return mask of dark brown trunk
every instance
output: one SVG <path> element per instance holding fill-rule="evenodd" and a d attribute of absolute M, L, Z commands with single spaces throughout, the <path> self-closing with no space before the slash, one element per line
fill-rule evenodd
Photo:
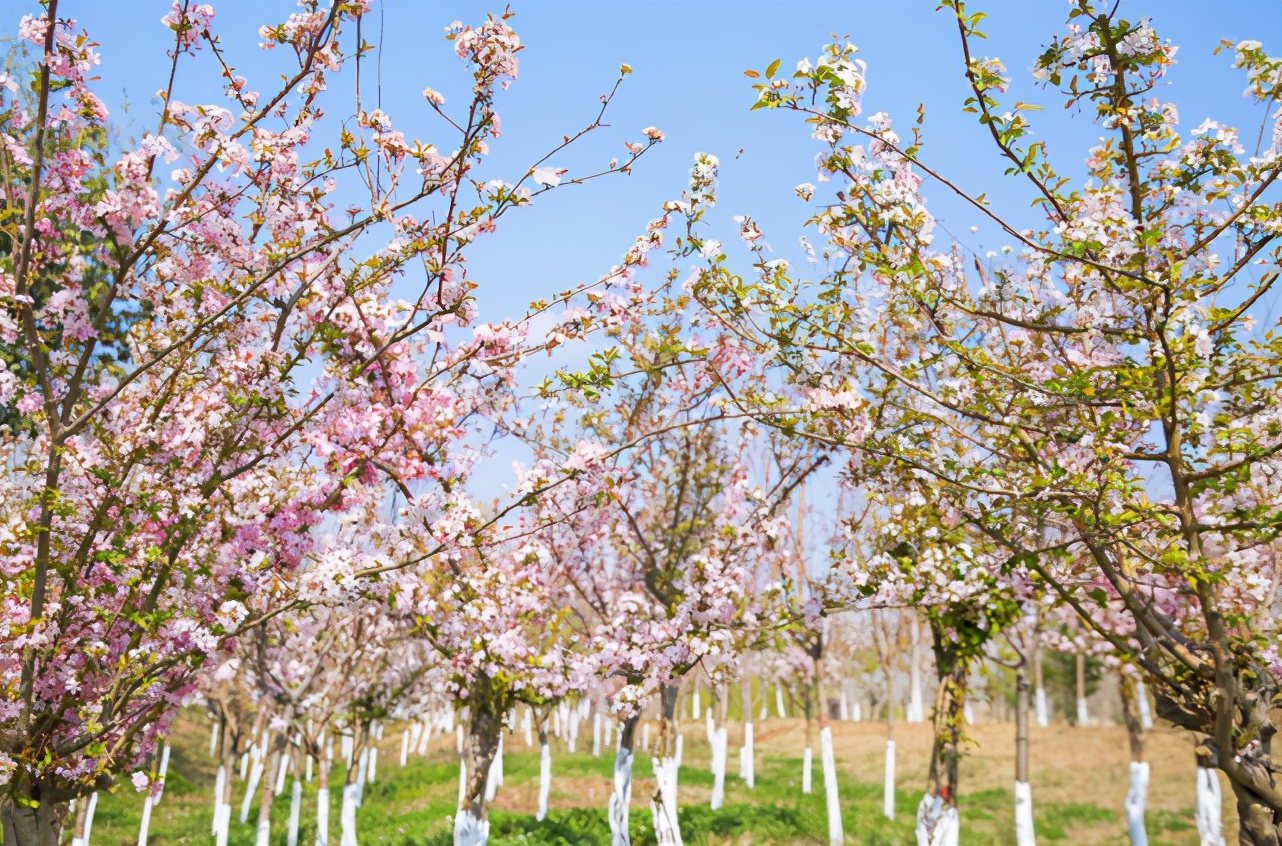
<path fill-rule="evenodd" d="M 660 691 L 660 700 L 662 712 L 657 750 L 657 757 L 664 758 L 670 758 L 676 755 L 676 739 L 678 735 L 677 714 L 677 702 L 680 689 L 677 682 L 662 684 Z"/>
<path fill-rule="evenodd" d="M 0 801 L 0 821 L 3 825 L 3 846 L 59 846 L 62 825 L 68 810 L 67 803 L 40 802 L 36 807 L 21 806 L 7 799 Z"/>
<path fill-rule="evenodd" d="M 1016 673 L 1016 699 L 1015 714 L 1016 736 L 1016 762 L 1015 781 L 1028 784 L 1030 778 L 1029 769 L 1029 689 L 1025 667 L 1021 664 Z"/>

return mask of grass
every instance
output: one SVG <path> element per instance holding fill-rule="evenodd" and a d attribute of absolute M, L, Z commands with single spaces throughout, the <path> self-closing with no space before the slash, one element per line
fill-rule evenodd
<path fill-rule="evenodd" d="M 724 807 L 712 812 L 707 801 L 712 785 L 707 746 L 693 730 L 686 739 L 686 759 L 680 775 L 680 825 L 687 846 L 826 844 L 826 818 L 818 763 L 814 775 L 815 794 L 800 793 L 801 759 L 766 748 L 758 751 L 755 790 L 749 790 L 734 774 L 738 760 L 732 749 Z M 538 754 L 526 750 L 518 735 L 509 737 L 504 783 L 491 814 L 491 843 L 495 846 L 590 846 L 610 843 L 605 807 L 610 788 L 612 761 L 554 747 L 552 811 L 542 823 L 533 816 L 539 768 Z M 380 751 L 377 782 L 368 786 L 356 820 L 360 846 L 450 846 L 458 780 L 453 744 L 437 742 L 426 757 L 412 756 L 405 769 L 398 766 L 400 734 L 389 731 Z M 153 810 L 148 846 L 210 845 L 214 764 L 207 754 L 207 729 L 193 721 L 182 721 L 177 734 L 163 801 Z M 842 769 L 838 778 L 847 843 L 868 846 L 914 846 L 913 822 L 920 791 L 898 790 L 895 821 L 883 818 L 881 781 L 863 780 Z M 1038 840 L 1045 843 L 1115 843 L 1125 834 L 1118 811 L 1089 804 L 1040 801 L 1034 800 Z M 962 794 L 963 846 L 1014 846 L 1013 797 L 1009 790 L 990 788 Z M 126 781 L 112 795 L 100 794 L 92 846 L 131 846 L 136 843 L 142 800 Z M 631 821 L 632 843 L 643 846 L 654 843 L 648 800 L 653 787 L 648 759 L 637 756 Z M 1188 843 L 1191 812 L 1157 811 L 1150 813 L 1150 834 L 1161 844 Z M 258 807 L 252 805 L 247 825 L 237 823 L 245 783 L 236 781 L 229 846 L 253 846 Z M 299 842 L 304 846 L 314 843 L 316 790 L 314 781 L 304 786 Z M 285 846 L 289 796 L 288 790 L 272 804 L 272 846 Z M 340 789 L 331 789 L 330 840 L 338 846 Z"/>

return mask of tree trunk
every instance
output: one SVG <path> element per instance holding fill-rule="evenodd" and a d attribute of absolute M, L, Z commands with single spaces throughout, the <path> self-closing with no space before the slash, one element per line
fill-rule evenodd
<path fill-rule="evenodd" d="M 41 801 L 34 807 L 19 806 L 7 798 L 0 801 L 0 821 L 3 827 L 3 846 L 59 846 L 64 819 L 69 812 L 69 802 Z"/>
<path fill-rule="evenodd" d="M 1025 668 L 1021 663 L 1016 675 L 1016 701 L 1015 714 L 1016 736 L 1015 809 L 1015 825 L 1017 846 L 1035 846 L 1035 832 L 1032 808 L 1030 779 L 1028 723 L 1029 713 L 1029 696 L 1028 683 Z"/>
<path fill-rule="evenodd" d="M 361 801 L 362 780 L 364 776 L 363 770 L 367 764 L 366 751 L 369 740 L 369 722 L 363 721 L 359 727 L 357 735 L 353 738 L 350 753 L 347 762 L 340 811 L 340 846 L 357 846 L 356 824 L 356 811 Z"/>
<path fill-rule="evenodd" d="M 1144 759 L 1144 730 L 1136 688 L 1136 682 L 1130 675 L 1123 673 L 1120 686 L 1123 702 L 1123 710 L 1131 752 L 1130 785 L 1124 804 L 1124 808 L 1131 846 L 1147 846 L 1148 842 L 1145 824 L 1145 814 L 1149 776 L 1149 765 Z"/>
<path fill-rule="evenodd" d="M 317 818 L 315 846 L 328 846 L 330 801 L 329 780 L 330 770 L 332 765 L 327 744 L 322 740 L 318 751 L 317 778 Z"/>
<path fill-rule="evenodd" d="M 540 756 L 540 777 L 536 821 L 543 821 L 547 816 L 551 777 L 551 760 L 547 722 L 543 721 L 540 725 L 539 734 Z"/>
<path fill-rule="evenodd" d="M 823 676 L 823 663 L 822 650 L 827 639 L 827 619 L 825 618 L 817 655 L 814 663 L 815 671 L 814 689 L 816 693 L 819 705 L 818 719 L 820 732 L 821 752 L 821 760 L 825 792 L 825 803 L 828 820 L 828 839 L 830 846 L 839 846 L 845 841 L 838 790 L 835 762 L 835 752 L 833 744 Z"/>
<path fill-rule="evenodd" d="M 1049 723 L 1049 714 L 1043 681 L 1043 676 L 1041 658 L 1041 650 L 1033 645 L 1033 660 L 1035 695 L 1036 715 L 1039 727 L 1047 727 Z"/>
<path fill-rule="evenodd" d="M 633 752 L 635 730 L 640 715 L 626 717 L 619 729 L 619 743 L 614 766 L 613 783 L 613 790 L 609 799 L 608 818 L 611 830 L 611 846 L 630 846 L 629 821 L 634 753 Z"/>
<path fill-rule="evenodd" d="M 1213 766 L 1210 751 L 1203 745 L 1199 745 L 1195 751 L 1197 767 L 1197 775 L 1195 809 L 1195 823 L 1199 834 L 1200 846 L 1225 846 L 1222 830 L 1222 796 L 1219 778 Z"/>
<path fill-rule="evenodd" d="M 720 810 L 724 803 L 725 782 L 728 747 L 728 733 L 726 725 L 726 714 L 728 703 L 725 687 L 711 687 L 711 700 L 708 710 L 709 739 L 711 748 L 713 783 L 710 804 L 712 810 Z"/>
<path fill-rule="evenodd" d="M 678 822 L 677 807 L 677 780 L 680 752 L 680 738 L 677 722 L 677 702 L 680 684 L 672 682 L 661 685 L 660 693 L 662 720 L 656 755 L 653 762 L 656 790 L 652 797 L 651 807 L 656 837 L 657 846 L 683 846 Z"/>
<path fill-rule="evenodd" d="M 488 840 L 488 804 L 485 797 L 491 767 L 498 751 L 500 735 L 503 727 L 503 710 L 497 702 L 487 701 L 483 695 L 469 696 L 469 719 L 463 757 L 464 772 L 463 799 L 455 819 L 454 846 L 483 846 Z"/>
<path fill-rule="evenodd" d="M 1079 651 L 1076 655 L 1076 668 L 1077 726 L 1086 727 L 1089 722 L 1085 675 L 1085 654 Z"/>
<path fill-rule="evenodd" d="M 919 723 L 924 721 L 924 707 L 921 677 L 922 652 L 919 619 L 913 613 L 910 618 L 911 643 L 910 664 L 910 694 L 906 717 L 906 722 L 913 723 Z"/>
<path fill-rule="evenodd" d="M 895 789 L 896 747 L 894 735 L 894 716 L 893 707 L 887 706 L 886 713 L 887 732 L 886 737 L 886 752 L 883 803 L 883 812 L 887 819 L 894 820 L 895 810 Z M 883 670 L 885 677 L 887 689 L 887 703 L 893 703 L 893 673 L 889 664 L 883 664 Z"/>

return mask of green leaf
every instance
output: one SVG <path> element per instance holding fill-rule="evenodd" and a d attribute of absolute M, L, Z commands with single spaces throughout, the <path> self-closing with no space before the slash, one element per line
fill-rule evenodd
<path fill-rule="evenodd" d="M 765 73 L 766 79 L 771 79 L 779 69 L 781 63 L 781 59 L 776 59 L 768 65 Z"/>

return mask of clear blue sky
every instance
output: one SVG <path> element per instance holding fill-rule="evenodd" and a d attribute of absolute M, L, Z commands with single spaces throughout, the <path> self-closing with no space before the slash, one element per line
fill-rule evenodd
<path fill-rule="evenodd" d="M 519 79 L 497 102 L 504 128 L 484 177 L 516 178 L 548 148 L 588 120 L 624 61 L 634 69 L 607 120 L 614 126 L 580 153 L 551 162 L 575 171 L 604 163 L 649 124 L 662 128 L 668 139 L 642 161 L 634 174 L 544 196 L 533 207 L 505 219 L 497 234 L 477 242 L 471 261 L 485 320 L 521 315 L 529 301 L 595 278 L 614 264 L 666 199 L 681 193 L 693 153 L 706 150 L 721 157 L 721 237 L 732 250 L 737 242 L 728 216 L 746 212 L 757 218 L 778 256 L 795 259 L 807 206 L 793 195 L 793 185 L 814 180 L 813 158 L 818 149 L 802 122 L 784 113 L 748 112 L 755 96 L 742 72 L 780 58 L 787 69 L 837 36 L 849 35 L 869 65 L 865 115 L 884 110 L 906 127 L 924 102 L 928 162 L 1013 215 L 1029 214 L 1025 186 L 1000 175 L 1003 169 L 982 128 L 960 110 L 966 91 L 954 22 L 935 2 L 657 2 L 553 2 L 516 0 L 512 24 L 524 42 Z M 1281 0 L 1124 0 L 1122 13 L 1130 19 L 1151 17 L 1160 34 L 1181 46 L 1177 66 L 1158 96 L 1176 101 L 1187 129 L 1208 117 L 1240 127 L 1250 147 L 1264 112 L 1241 96 L 1246 84 L 1227 53 L 1211 55 L 1219 40 L 1257 39 L 1282 52 Z M 476 24 L 502 4 L 376 0 L 364 37 L 382 45 L 382 104 L 400 129 L 431 142 L 436 135 L 420 93 L 426 85 L 445 92 L 451 105 L 462 102 L 463 70 L 442 33 L 452 20 Z M 127 136 L 155 125 L 155 90 L 163 84 L 170 33 L 158 22 L 170 5 L 160 0 L 62 0 L 59 15 L 75 17 L 102 44 L 101 92 Z M 1062 169 L 1076 170 L 1099 131 L 1084 117 L 1064 112 L 1056 94 L 1035 87 L 1027 73 L 1041 47 L 1062 29 L 1069 6 L 1063 0 L 971 3 L 990 14 L 980 55 L 999 56 L 1015 77 L 1009 97 L 1046 105 L 1034 124 Z M 216 1 L 216 29 L 238 70 L 259 90 L 271 90 L 282 56 L 258 50 L 257 26 L 284 19 L 295 5 L 277 0 Z M 978 251 L 1002 246 L 989 231 L 971 235 L 972 215 L 941 189 L 927 187 L 931 206 L 946 230 Z M 204 59 L 183 68 L 176 96 L 187 102 L 221 102 L 217 73 Z M 0 6 L 0 35 L 13 35 L 20 16 L 37 4 L 19 0 Z M 350 81 L 334 84 L 331 114 L 350 108 Z M 496 467 L 492 491 L 506 480 L 506 467 Z"/>
<path fill-rule="evenodd" d="M 545 196 L 531 209 L 506 219 L 497 236 L 479 241 L 472 260 L 486 318 L 520 314 L 529 300 L 599 275 L 615 262 L 666 198 L 679 194 L 695 151 L 715 152 L 722 160 L 720 213 L 757 216 L 777 254 L 792 258 L 806 207 L 791 192 L 796 183 L 813 180 L 814 142 L 801 122 L 783 113 L 748 112 L 754 96 L 742 71 L 781 57 L 786 69 L 838 36 L 849 35 L 870 67 L 865 112 L 886 111 L 906 126 L 920 101 L 927 109 L 926 158 L 934 165 L 1017 212 L 1027 207 L 1022 185 L 1005 179 L 982 129 L 959 110 L 965 93 L 955 25 L 933 0 L 905 2 L 553 2 L 516 0 L 512 24 L 523 40 L 519 81 L 498 100 L 505 135 L 495 144 L 489 175 L 515 177 L 544 150 L 585 121 L 624 61 L 634 69 L 608 119 L 614 128 L 579 154 L 553 163 L 573 169 L 604 163 L 649 124 L 663 129 L 668 140 L 644 159 L 635 174 Z M 1211 55 L 1219 40 L 1257 39 L 1282 51 L 1282 3 L 1277 0 L 1130 0 L 1121 6 L 1126 17 L 1151 17 L 1159 32 L 1182 47 L 1168 92 L 1190 128 L 1208 116 L 1242 127 L 1244 137 L 1253 139 L 1264 112 L 1241 96 L 1245 84 L 1227 54 Z M 453 19 L 475 24 L 500 3 L 375 0 L 365 37 L 376 44 L 381 7 L 383 104 L 400 128 L 434 138 L 420 93 L 428 85 L 454 96 L 460 92 L 461 69 L 442 33 Z M 169 8 L 164 0 L 62 0 L 58 13 L 76 18 L 103 45 L 100 90 L 128 135 L 154 125 L 155 91 L 163 82 L 169 33 L 158 21 Z M 1069 5 L 1061 0 L 971 3 L 989 12 L 984 53 L 1001 57 L 1016 78 L 1010 97 L 1048 105 L 1037 121 L 1062 167 L 1075 168 L 1098 131 L 1083 117 L 1072 118 L 1026 74 L 1041 46 L 1062 29 Z M 238 69 L 258 90 L 270 90 L 281 57 L 257 49 L 257 26 L 283 19 L 295 6 L 280 0 L 215 1 L 215 26 Z M 1000 246 L 969 234 L 972 219 L 940 189 L 931 191 L 931 203 L 947 230 L 979 249 Z M 221 101 L 209 64 L 187 65 L 178 82 L 178 97 L 186 102 Z M 24 0 L 4 3 L 0 34 L 12 36 L 21 15 L 37 6 Z"/>

